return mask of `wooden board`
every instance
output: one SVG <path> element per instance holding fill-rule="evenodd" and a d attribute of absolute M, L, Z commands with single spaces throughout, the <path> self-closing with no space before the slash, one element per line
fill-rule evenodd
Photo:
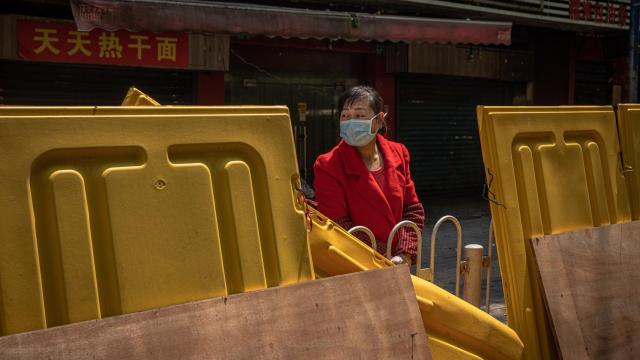
<path fill-rule="evenodd" d="M 5 360 L 42 358 L 55 359 L 190 359 L 210 358 L 231 359 L 278 358 L 299 359 L 354 359 L 358 358 L 431 359 L 426 336 L 406 265 L 357 273 L 281 287 L 178 305 L 147 311 L 8 336 L 0 337 L 0 358 Z"/>
<path fill-rule="evenodd" d="M 633 222 L 535 238 L 531 241 L 546 299 L 546 305 L 563 359 L 628 359 L 637 358 L 640 353 L 640 222 Z"/>

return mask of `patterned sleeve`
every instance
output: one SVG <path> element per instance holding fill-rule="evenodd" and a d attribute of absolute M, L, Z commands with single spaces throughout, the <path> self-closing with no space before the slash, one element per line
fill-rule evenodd
<path fill-rule="evenodd" d="M 399 232 L 398 242 L 393 255 L 398 255 L 402 254 L 410 256 L 412 265 L 416 263 L 418 239 L 414 230 L 410 228 L 402 228 Z M 417 224 L 421 231 L 424 230 L 424 224 L 425 214 L 424 209 L 421 203 L 416 203 L 416 204 L 405 206 L 403 213 L 403 220 L 409 220 Z"/>

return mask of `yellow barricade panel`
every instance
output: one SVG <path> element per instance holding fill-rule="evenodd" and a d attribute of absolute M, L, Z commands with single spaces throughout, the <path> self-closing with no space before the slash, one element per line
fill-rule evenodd
<path fill-rule="evenodd" d="M 506 301 L 509 325 L 514 328 L 525 344 L 525 359 L 554 358 L 555 352 L 552 335 L 543 305 L 542 294 L 538 279 L 534 276 L 536 269 L 528 239 L 532 237 L 628 221 L 630 214 L 628 199 L 618 155 L 619 147 L 614 115 L 611 107 L 478 107 L 478 118 L 492 214 L 495 226 L 496 239 Z"/>
<path fill-rule="evenodd" d="M 0 116 L 26 116 L 30 117 L 37 116 L 78 116 L 101 115 L 108 115 L 112 116 L 119 115 L 127 116 L 136 115 L 158 115 L 181 114 L 191 115 L 226 114 L 235 114 L 239 115 L 258 114 L 272 115 L 277 113 L 289 116 L 289 112 L 287 106 L 268 106 L 269 111 L 265 111 L 265 107 L 257 106 L 156 106 L 137 105 L 133 106 L 106 106 L 94 107 L 90 106 L 64 107 L 45 106 L 39 107 L 15 106 L 0 106 Z"/>
<path fill-rule="evenodd" d="M 431 351 L 432 359 L 463 360 L 482 360 L 482 358 L 465 351 L 461 349 L 444 342 L 432 337 L 428 337 L 428 341 L 429 345 Z"/>
<path fill-rule="evenodd" d="M 134 87 L 130 87 L 121 105 L 124 106 L 159 106 L 160 104 L 155 100 L 141 91 Z"/>
<path fill-rule="evenodd" d="M 195 110 L 196 116 L 169 110 L 166 115 L 144 115 L 138 107 L 114 109 L 117 115 L 107 116 L 76 115 L 74 108 L 67 117 L 61 109 L 55 116 L 8 116 L 9 109 L 0 109 L 0 244 L 0 334 L 9 334 L 206 298 L 311 280 L 314 276 L 304 222 L 304 210 L 294 191 L 299 180 L 289 118 L 285 107 L 254 107 L 243 115 L 238 107 L 226 114 L 223 107 Z M 38 108 L 32 112 L 41 115 L 42 109 Z"/>
<path fill-rule="evenodd" d="M 620 140 L 625 168 L 625 177 L 627 181 L 632 212 L 632 220 L 640 220 L 640 125 L 640 104 L 620 104 L 618 107 L 618 116 L 617 116 Z"/>
<path fill-rule="evenodd" d="M 430 344 L 434 346 L 434 359 L 475 359 L 479 358 L 494 359 L 520 359 L 524 346 L 514 331 L 485 312 L 435 285 L 412 275 L 412 281 L 425 328 L 430 338 Z M 351 235 L 313 208 L 308 208 L 308 236 L 316 272 L 322 276 L 332 276 L 384 267 L 393 266 L 391 262 L 377 253 L 370 247 Z"/>

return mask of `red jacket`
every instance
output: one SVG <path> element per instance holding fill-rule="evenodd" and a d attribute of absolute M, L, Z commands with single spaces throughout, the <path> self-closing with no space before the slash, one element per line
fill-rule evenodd
<path fill-rule="evenodd" d="M 383 193 L 375 179 L 364 163 L 356 149 L 342 141 L 329 152 L 318 157 L 314 166 L 315 179 L 314 184 L 319 211 L 339 223 L 345 218 L 351 219 L 353 225 L 363 225 L 370 229 L 378 240 L 378 251 L 385 251 L 388 236 L 395 224 L 405 219 L 405 211 L 413 205 L 419 205 L 421 215 L 417 221 L 422 229 L 424 221 L 424 213 L 415 190 L 414 183 L 410 176 L 409 163 L 410 159 L 408 151 L 404 145 L 387 140 L 382 135 L 377 135 L 378 148 L 383 157 L 385 188 Z M 398 236 L 394 241 L 394 254 L 403 253 L 415 256 L 416 249 L 415 236 L 413 236 L 413 243 L 398 247 Z"/>

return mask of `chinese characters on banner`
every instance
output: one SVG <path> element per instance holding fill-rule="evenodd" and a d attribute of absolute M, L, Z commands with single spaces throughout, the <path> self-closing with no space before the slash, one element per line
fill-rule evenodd
<path fill-rule="evenodd" d="M 79 63 L 164 67 L 176 67 L 185 68 L 189 65 L 188 54 L 188 35 L 184 33 L 149 33 L 143 32 L 135 33 L 124 30 L 112 32 L 96 29 L 89 32 L 83 32 L 77 31 L 74 23 L 22 20 L 18 20 L 17 27 L 19 57 L 23 59 L 43 61 Z"/>
<path fill-rule="evenodd" d="M 626 27 L 628 18 L 628 12 L 627 5 L 623 3 L 615 4 L 604 2 L 585 0 L 569 0 L 569 17 L 573 20 L 583 20 L 601 23 L 616 24 L 623 27 Z"/>

